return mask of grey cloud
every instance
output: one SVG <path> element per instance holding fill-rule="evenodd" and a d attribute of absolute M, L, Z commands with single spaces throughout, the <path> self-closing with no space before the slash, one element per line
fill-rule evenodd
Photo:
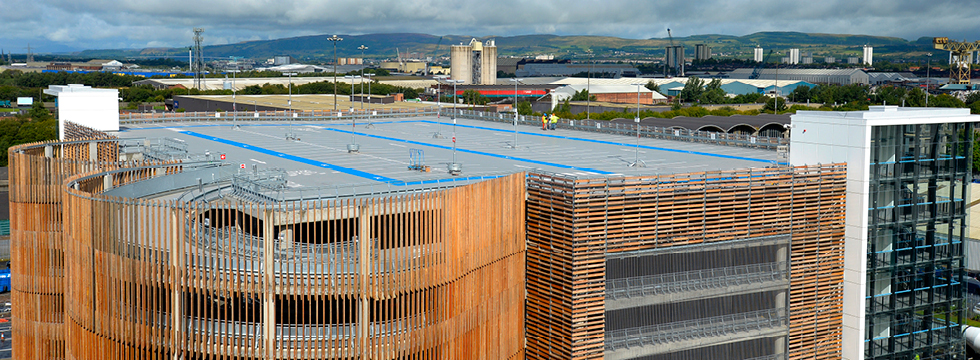
<path fill-rule="evenodd" d="M 980 27 L 974 19 L 980 18 L 980 9 L 968 0 L 914 1 L 910 0 L 826 1 L 801 0 L 613 1 L 585 0 L 494 1 L 482 0 L 388 0 L 366 1 L 338 0 L 219 0 L 206 2 L 186 0 L 113 1 L 95 0 L 7 0 L 14 6 L 32 11 L 0 13 L 6 35 L 0 46 L 10 42 L 17 44 L 44 39 L 52 43 L 84 48 L 163 46 L 187 46 L 191 41 L 191 27 L 205 27 L 205 44 L 212 44 L 317 34 L 343 33 L 354 34 L 401 32 L 484 36 L 495 35 L 501 36 L 540 33 L 613 36 L 628 38 L 665 37 L 668 26 L 675 35 L 716 34 L 744 35 L 760 31 L 789 31 L 878 35 L 913 39 L 923 36 L 975 37 Z"/>

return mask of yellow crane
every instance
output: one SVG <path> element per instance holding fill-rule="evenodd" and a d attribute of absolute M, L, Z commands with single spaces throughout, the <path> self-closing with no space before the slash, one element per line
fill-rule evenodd
<path fill-rule="evenodd" d="M 980 41 L 976 41 L 971 43 L 965 42 L 951 41 L 946 37 L 937 37 L 933 39 L 933 44 L 935 49 L 949 51 L 952 56 L 950 67 L 950 84 L 970 84 L 972 54 L 980 49 Z"/>

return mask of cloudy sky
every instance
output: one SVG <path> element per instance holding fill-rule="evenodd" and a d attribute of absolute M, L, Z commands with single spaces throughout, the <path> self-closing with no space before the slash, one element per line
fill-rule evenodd
<path fill-rule="evenodd" d="M 893 36 L 912 40 L 924 36 L 947 36 L 955 39 L 980 40 L 980 9 L 974 0 L 707 0 L 684 1 L 644 0 L 625 1 L 607 0 L 359 0 L 167 0 L 3 0 L 0 12 L 0 48 L 24 54 L 29 43 L 38 53 L 76 50 L 189 46 L 192 42 L 192 27 L 204 27 L 205 45 L 321 34 L 361 34 L 403 32 L 439 35 L 500 36 L 534 34 L 599 35 L 638 39 L 666 37 L 666 27 L 676 36 L 707 34 L 745 35 L 761 31 L 790 31 Z"/>

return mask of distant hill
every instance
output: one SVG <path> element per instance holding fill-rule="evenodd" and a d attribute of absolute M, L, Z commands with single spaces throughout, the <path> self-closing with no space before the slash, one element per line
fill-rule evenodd
<path fill-rule="evenodd" d="M 697 35 L 672 39 L 675 43 L 685 45 L 690 57 L 694 50 L 694 43 L 708 43 L 714 53 L 727 57 L 745 58 L 751 56 L 752 50 L 757 45 L 783 53 L 790 48 L 799 48 L 804 53 L 811 53 L 816 56 L 859 56 L 863 44 L 874 46 L 876 59 L 893 57 L 899 58 L 931 50 L 931 38 L 924 37 L 911 42 L 900 38 L 864 35 L 818 34 L 791 32 L 761 32 L 743 36 L 717 35 Z M 495 39 L 499 56 L 520 56 L 550 54 L 560 57 L 585 57 L 585 49 L 592 49 L 598 57 L 615 58 L 661 57 L 670 40 L 665 38 L 633 39 L 599 36 L 522 35 L 506 37 L 477 37 L 478 40 Z M 474 37 L 462 35 L 439 36 L 410 33 L 389 34 L 338 35 L 345 39 L 338 43 L 336 49 L 338 57 L 360 57 L 361 53 L 356 47 L 364 45 L 370 48 L 364 52 L 369 59 L 396 58 L 396 49 L 403 53 L 417 52 L 426 56 L 448 56 L 450 45 L 469 42 Z M 251 41 L 232 44 L 207 46 L 203 49 L 206 57 L 212 59 L 238 56 L 256 59 L 264 59 L 279 55 L 289 55 L 304 61 L 325 62 L 333 58 L 334 44 L 326 39 L 332 35 L 316 35 L 272 40 Z M 74 54 L 79 57 L 89 58 L 174 57 L 182 60 L 187 54 L 187 48 L 148 48 L 135 50 L 86 50 Z"/>

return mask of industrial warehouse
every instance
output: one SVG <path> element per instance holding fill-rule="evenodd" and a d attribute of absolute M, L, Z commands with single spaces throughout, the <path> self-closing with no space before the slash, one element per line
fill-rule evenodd
<path fill-rule="evenodd" d="M 123 115 L 116 124 L 62 118 L 62 140 L 10 148 L 14 319 L 14 351 L 23 359 L 239 358 L 591 359 L 962 359 L 966 347 L 961 337 L 964 295 L 963 242 L 972 149 L 973 117 L 968 110 L 876 107 L 864 112 L 801 112 L 777 129 L 722 133 L 612 121 L 560 120 L 556 130 L 541 130 L 539 119 L 442 107 L 359 109 L 337 111 L 252 111 Z M 59 94 L 63 105 L 75 93 L 78 89 Z"/>

